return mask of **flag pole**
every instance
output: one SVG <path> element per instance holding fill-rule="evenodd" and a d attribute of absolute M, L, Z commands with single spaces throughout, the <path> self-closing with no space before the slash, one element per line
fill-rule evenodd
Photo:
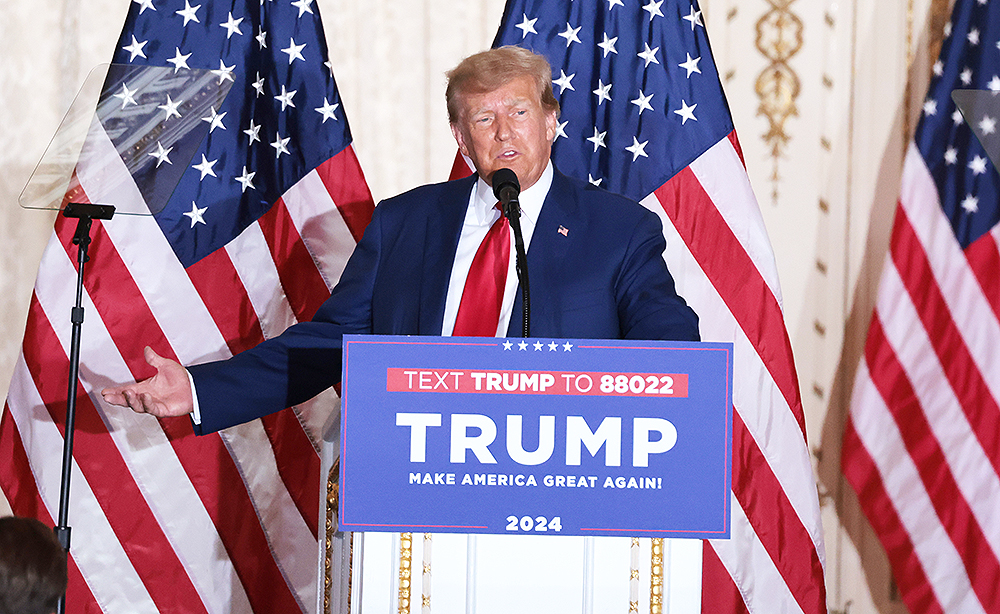
<path fill-rule="evenodd" d="M 63 216 L 78 220 L 73 242 L 78 248 L 78 269 L 75 305 L 71 311 L 71 323 L 72 323 L 66 421 L 63 450 L 58 522 L 54 530 L 63 550 L 69 555 L 71 530 L 68 524 L 70 479 L 72 466 L 72 454 L 75 424 L 77 380 L 79 371 L 80 343 L 84 313 L 82 304 L 85 263 L 89 260 L 88 249 L 91 241 L 90 230 L 94 219 L 110 220 L 115 212 L 114 206 L 94 204 L 70 203 L 63 210 Z M 64 592 L 57 605 L 57 614 L 64 614 L 66 596 Z"/>

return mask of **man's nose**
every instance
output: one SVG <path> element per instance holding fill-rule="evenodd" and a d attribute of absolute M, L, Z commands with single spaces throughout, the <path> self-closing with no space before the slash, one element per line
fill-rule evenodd
<path fill-rule="evenodd" d="M 495 136 L 496 140 L 501 141 L 505 141 L 511 138 L 512 134 L 512 127 L 510 119 L 502 115 L 497 118 L 495 125 L 496 129 Z"/>

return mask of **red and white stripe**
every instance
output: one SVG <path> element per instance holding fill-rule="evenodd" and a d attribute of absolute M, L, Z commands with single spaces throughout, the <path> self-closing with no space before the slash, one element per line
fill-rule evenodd
<path fill-rule="evenodd" d="M 962 251 L 943 212 L 935 184 L 917 147 L 911 144 L 904 166 L 902 186 L 890 244 L 864 354 L 856 376 L 842 454 L 843 469 L 888 554 L 903 599 L 912 612 L 997 612 L 1000 608 L 1000 507 L 1000 396 L 1000 300 L 998 227 Z"/>
<path fill-rule="evenodd" d="M 825 612 L 824 551 L 817 495 L 805 438 L 804 419 L 790 345 L 784 325 L 777 275 L 771 247 L 733 134 L 716 144 L 642 203 L 660 215 L 668 245 L 665 257 L 681 294 L 699 315 L 702 338 L 707 341 L 730 341 L 734 343 L 733 527 L 731 540 L 707 542 L 703 567 L 703 612 Z"/>
<path fill-rule="evenodd" d="M 79 396 L 69 525 L 73 528 L 71 582 L 67 598 L 68 612 L 314 612 L 316 605 L 316 557 L 319 514 L 319 429 L 334 406 L 302 406 L 207 437 L 195 438 L 187 419 L 155 419 L 104 405 L 98 391 L 106 386 L 152 375 L 142 359 L 143 344 L 186 364 L 226 357 L 311 316 L 326 297 L 372 213 L 373 203 L 350 146 L 309 173 L 231 244 L 184 270 L 151 217 L 122 216 L 95 225 L 86 276 Z M 9 459 L 0 470 L 0 485 L 17 513 L 50 520 L 57 515 L 70 331 L 68 316 L 75 297 L 76 259 L 72 222 L 60 216 L 40 267 L 23 345 L 0 426 L 0 458 Z M 123 164 L 92 177 L 86 168 L 77 169 L 82 188 L 94 202 L 141 202 Z M 120 160 L 102 129 L 92 131 L 87 145 L 105 153 L 102 159 Z"/>

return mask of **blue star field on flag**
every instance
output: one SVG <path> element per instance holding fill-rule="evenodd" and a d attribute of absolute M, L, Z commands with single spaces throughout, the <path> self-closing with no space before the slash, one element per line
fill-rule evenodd
<path fill-rule="evenodd" d="M 553 68 L 554 92 L 562 107 L 552 157 L 561 171 L 638 200 L 644 198 L 733 130 L 732 121 L 710 50 L 701 11 L 690 0 L 517 0 L 509 2 L 495 45 L 520 45 L 546 56 Z"/>
<path fill-rule="evenodd" d="M 942 207 L 963 250 L 1000 221 L 1000 179 L 986 151 L 952 100 L 952 91 L 959 89 L 989 90 L 995 94 L 1000 93 L 1000 4 L 980 0 L 959 5 L 945 29 L 945 37 L 940 58 L 933 66 L 933 75 L 915 135 L 915 141 L 937 186 Z M 970 119 L 985 139 L 998 139 L 999 115 L 981 114 Z"/>
<path fill-rule="evenodd" d="M 114 64 L 169 67 L 175 75 L 191 69 L 209 69 L 219 85 L 231 85 L 231 91 L 221 106 L 198 111 L 209 132 L 181 173 L 165 160 L 151 171 L 133 175 L 148 203 L 177 184 L 167 205 L 154 216 L 181 262 L 187 267 L 230 241 L 262 215 L 305 174 L 349 145 L 352 138 L 329 62 L 318 9 L 313 0 L 224 2 L 177 0 L 136 0 L 132 4 L 113 59 Z M 182 121 L 174 114 L 191 108 L 167 98 L 160 89 L 145 90 L 124 82 L 120 71 L 113 71 L 103 98 L 125 95 L 121 85 L 126 85 L 135 105 L 119 98 L 134 123 L 162 122 L 161 132 L 170 132 L 172 122 Z M 150 151 L 122 147 L 122 139 L 130 138 L 127 129 L 101 118 L 124 159 L 132 152 L 138 156 L 158 156 L 155 142 Z M 137 165 L 126 158 L 129 169 Z"/>

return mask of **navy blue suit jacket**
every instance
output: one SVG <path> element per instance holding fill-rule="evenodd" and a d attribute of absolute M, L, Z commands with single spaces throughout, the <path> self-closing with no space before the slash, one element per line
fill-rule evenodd
<path fill-rule="evenodd" d="M 293 325 L 282 334 L 228 360 L 190 367 L 198 395 L 202 422 L 194 428 L 199 434 L 217 431 L 305 401 L 341 379 L 341 340 L 343 334 L 440 335 L 452 264 L 476 176 L 466 179 L 420 187 L 380 203 L 331 296 L 310 321 Z M 533 337 L 570 338 L 614 338 L 698 341 L 697 316 L 675 292 L 674 283 L 662 259 L 665 244 L 659 219 L 636 202 L 554 172 L 552 184 L 536 223 L 527 256 L 531 294 L 531 333 Z M 518 337 L 521 325 L 521 299 L 518 291 L 507 335 Z"/>

